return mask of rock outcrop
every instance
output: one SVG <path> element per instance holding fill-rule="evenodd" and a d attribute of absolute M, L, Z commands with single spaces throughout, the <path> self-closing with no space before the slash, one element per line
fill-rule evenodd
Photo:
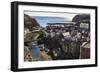
<path fill-rule="evenodd" d="M 24 28 L 28 28 L 31 32 L 32 31 L 34 27 L 39 27 L 40 26 L 37 21 L 33 18 L 32 18 L 28 15 L 24 14 Z"/>
<path fill-rule="evenodd" d="M 82 14 L 80 15 L 76 15 L 72 20 L 72 22 L 79 22 L 85 20 L 90 20 L 90 15 L 88 14 Z"/>

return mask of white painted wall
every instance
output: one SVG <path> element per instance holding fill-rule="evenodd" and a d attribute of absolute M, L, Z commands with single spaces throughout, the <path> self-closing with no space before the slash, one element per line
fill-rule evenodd
<path fill-rule="evenodd" d="M 0 0 L 0 73 L 11 73 L 10 68 L 10 52 L 11 54 L 10 50 L 11 52 L 10 47 L 10 32 L 11 26 L 10 28 L 11 24 L 10 26 L 11 21 L 10 18 L 11 20 L 11 16 L 10 7 L 11 9 L 10 5 L 10 1 L 11 2 L 15 0 Z M 70 4 L 83 5 L 87 5 L 98 6 L 98 13 L 100 13 L 100 0 L 25 0 L 23 1 L 38 2 L 51 3 L 66 4 Z M 50 72 L 54 73 L 56 72 L 59 73 L 63 72 L 64 73 L 88 73 L 86 72 L 91 73 L 99 73 L 100 71 L 100 66 L 96 67 L 84 68 L 82 68 L 65 69 L 56 70 L 52 70 L 38 71 L 34 71 L 37 73 L 45 73 L 43 72 L 52 73 Z M 98 24 L 100 23 L 99 18 L 100 14 L 98 14 Z M 98 25 L 98 31 L 100 31 L 100 25 Z M 100 50 L 100 46 L 98 46 L 98 50 L 99 52 Z M 98 61 L 100 65 L 100 58 L 98 58 Z M 100 33 L 99 32 L 98 37 L 100 37 Z M 30 73 L 33 73 L 33 71 L 30 71 Z M 100 55 L 100 53 L 98 52 L 99 57 Z M 15 1 L 20 1 L 18 0 L 17 0 Z M 100 38 L 97 39 L 100 40 Z M 97 42 L 100 43 L 100 41 Z M 24 0 L 20 0 L 22 1 Z"/>

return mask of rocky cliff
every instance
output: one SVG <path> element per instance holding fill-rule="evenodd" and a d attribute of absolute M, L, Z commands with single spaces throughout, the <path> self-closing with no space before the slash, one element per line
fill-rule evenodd
<path fill-rule="evenodd" d="M 28 28 L 31 32 L 35 26 L 36 27 L 40 26 L 38 22 L 33 18 L 32 18 L 28 15 L 24 14 L 24 28 Z"/>

